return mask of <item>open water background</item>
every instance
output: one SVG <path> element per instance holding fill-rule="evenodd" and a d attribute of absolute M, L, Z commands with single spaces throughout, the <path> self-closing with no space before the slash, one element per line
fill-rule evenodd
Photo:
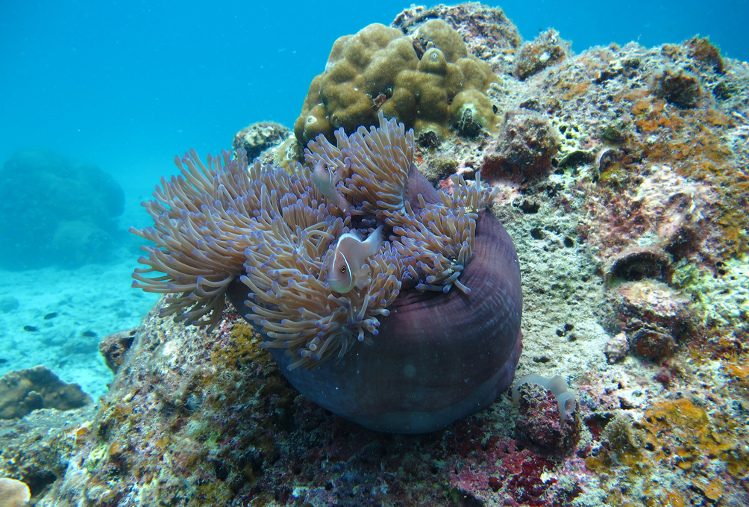
<path fill-rule="evenodd" d="M 308 1 L 264 2 L 192 1 L 2 0 L 0 9 L 0 164 L 21 146 L 45 146 L 64 156 L 90 162 L 114 174 L 129 193 L 145 184 L 149 191 L 158 176 L 173 171 L 172 157 L 194 147 L 202 154 L 228 148 L 236 130 L 256 121 L 273 120 L 292 127 L 312 78 L 323 70 L 333 41 L 341 35 L 354 33 L 371 22 L 390 23 L 410 2 L 383 0 L 376 2 Z M 548 27 L 555 27 L 577 53 L 591 46 L 636 41 L 646 46 L 682 41 L 696 34 L 708 36 L 727 56 L 749 61 L 749 36 L 746 31 L 749 3 L 745 0 L 683 1 L 542 1 L 512 0 L 487 4 L 501 7 L 528 41 Z"/>

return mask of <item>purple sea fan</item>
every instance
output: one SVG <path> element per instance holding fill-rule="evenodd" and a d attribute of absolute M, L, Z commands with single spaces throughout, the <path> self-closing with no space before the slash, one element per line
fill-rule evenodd
<path fill-rule="evenodd" d="M 336 147 L 321 136 L 309 144 L 304 156 L 312 168 L 324 163 L 331 176 L 324 193 L 316 188 L 310 170 L 298 164 L 289 172 L 256 163 L 249 167 L 242 152 L 201 164 L 194 153 L 183 159 L 182 176 L 163 182 L 147 206 L 156 226 L 135 233 L 155 243 L 139 261 L 149 267 L 135 271 L 136 285 L 148 291 L 178 294 L 166 300 L 165 314 L 175 313 L 189 322 L 213 325 L 219 320 L 225 294 L 239 312 L 267 339 L 265 344 L 291 383 L 312 400 L 336 413 L 375 430 L 409 433 L 433 431 L 486 406 L 510 385 L 521 349 L 520 323 L 522 306 L 518 260 L 510 237 L 488 208 L 496 194 L 478 181 L 471 184 L 459 179 L 452 197 L 434 190 L 413 164 L 413 132 L 380 115 L 380 128 L 361 129 L 349 136 L 338 130 Z M 326 281 L 337 251 L 338 239 L 345 235 L 364 238 L 380 227 L 386 240 L 356 268 L 358 278 L 350 291 L 337 293 Z M 151 271 L 165 274 L 151 279 L 143 275 Z M 343 201 L 351 204 L 346 210 L 338 206 Z M 331 199 L 337 192 L 346 199 Z"/>

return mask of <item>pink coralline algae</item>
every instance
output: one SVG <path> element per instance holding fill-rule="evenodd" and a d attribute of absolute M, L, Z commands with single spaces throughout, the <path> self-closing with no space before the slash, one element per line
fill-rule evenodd
<path fill-rule="evenodd" d="M 517 441 L 509 438 L 490 437 L 477 445 L 476 438 L 482 436 L 463 432 L 464 428 L 456 428 L 453 438 L 466 440 L 454 443 L 461 457 L 460 464 L 450 474 L 450 481 L 454 488 L 452 496 L 457 505 L 464 505 L 472 501 L 480 505 L 544 506 L 563 505 L 577 497 L 581 491 L 579 484 L 575 481 L 566 481 L 562 484 L 550 473 L 558 466 L 552 458 L 537 453 L 525 447 Z"/>
<path fill-rule="evenodd" d="M 571 451 L 577 443 L 579 436 L 580 422 L 575 410 L 563 418 L 559 411 L 558 401 L 555 395 L 549 390 L 537 384 L 529 383 L 520 386 L 519 410 L 520 416 L 516 422 L 516 429 L 523 440 L 537 446 L 541 452 L 558 455 L 562 455 Z"/>

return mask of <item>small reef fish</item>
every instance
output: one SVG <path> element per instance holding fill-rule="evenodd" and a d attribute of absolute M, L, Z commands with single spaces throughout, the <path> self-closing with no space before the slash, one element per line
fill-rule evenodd
<path fill-rule="evenodd" d="M 377 253 L 383 242 L 381 225 L 371 233 L 364 242 L 354 233 L 346 233 L 340 236 L 334 250 L 334 254 L 328 268 L 328 285 L 337 292 L 342 293 L 350 292 L 356 286 L 362 286 L 368 282 L 369 266 L 366 262 L 367 258 Z"/>
<path fill-rule="evenodd" d="M 339 193 L 336 187 L 337 183 L 334 179 L 334 174 L 323 161 L 319 161 L 313 166 L 312 179 L 316 187 L 323 195 L 327 200 L 333 203 L 341 209 L 345 211 L 351 208 L 351 204 Z"/>

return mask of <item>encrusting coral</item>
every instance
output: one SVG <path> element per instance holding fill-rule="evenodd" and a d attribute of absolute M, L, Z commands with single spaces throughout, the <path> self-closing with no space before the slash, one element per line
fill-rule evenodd
<path fill-rule="evenodd" d="M 412 432 L 434 430 L 487 404 L 510 383 L 520 351 L 520 322 L 521 302 L 518 261 L 511 239 L 487 209 L 496 193 L 478 180 L 472 185 L 457 177 L 452 195 L 435 191 L 413 164 L 414 133 L 379 113 L 380 128 L 360 128 L 348 138 L 342 129 L 336 132 L 337 146 L 321 135 L 307 146 L 305 159 L 319 174 L 298 163 L 291 172 L 248 162 L 242 150 L 201 163 L 194 152 L 178 161 L 182 174 L 156 188 L 154 201 L 145 204 L 154 221 L 154 227 L 132 232 L 155 243 L 139 261 L 149 267 L 134 270 L 135 286 L 147 291 L 171 294 L 162 312 L 194 324 L 214 326 L 221 318 L 226 295 L 242 315 L 267 339 L 266 344 L 294 386 L 325 407 L 377 429 Z M 363 418 L 359 407 L 351 408 L 347 393 L 339 402 L 321 394 L 320 382 L 339 390 L 344 381 L 335 377 L 369 354 L 375 356 L 382 382 L 403 384 L 402 376 L 412 378 L 414 392 L 392 392 L 374 412 L 385 414 L 379 423 L 372 412 Z M 343 235 L 365 238 L 384 229 L 384 239 L 377 252 L 363 261 L 361 278 L 349 292 L 336 292 L 327 281 L 338 241 Z M 432 345 L 432 333 L 457 347 L 486 347 L 484 359 L 473 360 L 443 344 L 443 355 L 432 351 L 434 371 L 421 372 L 419 363 Z M 452 396 L 425 394 L 423 404 L 406 399 L 447 375 L 465 376 L 465 367 L 474 370 Z M 407 330 L 437 323 L 443 318 L 446 327 L 440 331 Z M 395 379 L 379 354 L 397 354 L 386 363 L 400 366 Z M 460 359 L 464 365 L 455 373 L 445 373 L 446 362 Z M 354 360 L 349 352 L 359 341 L 369 345 L 357 348 Z M 418 414 L 400 418 L 408 405 Z M 469 325 L 480 321 L 472 331 L 452 327 Z M 325 363 L 324 372 L 309 373 L 313 369 Z M 439 415 L 429 414 L 435 402 Z M 155 277 L 144 276 L 153 272 L 165 273 Z M 400 315 L 389 317 L 394 306 Z"/>

